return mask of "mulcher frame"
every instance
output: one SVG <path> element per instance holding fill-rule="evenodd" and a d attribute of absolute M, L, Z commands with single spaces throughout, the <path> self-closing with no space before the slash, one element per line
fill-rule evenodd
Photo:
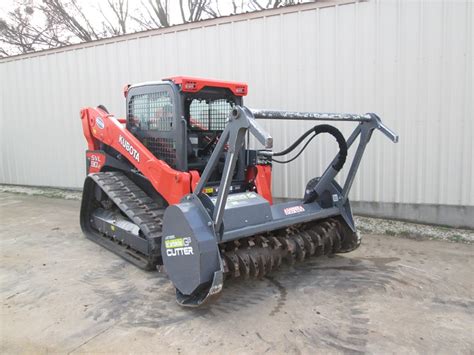
<path fill-rule="evenodd" d="M 249 237 L 269 234 L 307 223 L 322 221 L 331 217 L 341 216 L 353 237 L 348 240 L 343 239 L 338 242 L 345 245 L 349 242 L 348 248 L 341 248 L 340 252 L 354 250 L 361 242 L 357 235 L 348 198 L 348 194 L 366 146 L 374 130 L 379 129 L 395 143 L 399 137 L 385 126 L 377 115 L 327 114 L 296 112 L 252 111 L 245 107 L 236 106 L 229 115 L 228 122 L 213 152 L 194 192 L 188 195 L 178 204 L 170 206 L 166 209 L 163 220 L 162 255 L 164 264 L 169 276 L 177 290 L 177 302 L 184 306 L 197 307 L 216 297 L 222 290 L 225 271 L 222 259 L 222 253 L 226 244 Z M 333 135 L 338 141 L 341 150 L 319 179 L 311 179 L 307 186 L 304 199 L 271 205 L 267 200 L 254 193 L 236 193 L 229 197 L 231 180 L 238 157 L 236 153 L 243 145 L 248 132 L 254 135 L 256 139 L 268 149 L 272 147 L 273 141 L 271 136 L 263 130 L 257 122 L 255 118 L 328 120 L 333 121 L 352 121 L 360 122 L 346 142 L 339 131 L 332 126 Z M 213 200 L 202 191 L 222 154 L 227 148 L 227 153 L 217 196 Z M 351 165 L 347 178 L 342 188 L 334 180 L 346 158 L 347 146 L 352 146 L 355 140 L 360 137 L 359 144 Z M 166 241 L 185 240 L 190 252 L 180 256 Z M 257 152 L 257 156 L 263 160 L 269 160 L 273 153 L 267 150 Z M 230 197 L 239 199 L 227 208 Z M 263 267 L 263 260 L 253 262 Z M 241 261 L 250 263 L 250 259 Z"/>
<path fill-rule="evenodd" d="M 201 192 L 226 146 L 228 146 L 224 169 L 220 183 L 219 192 L 210 217 L 220 243 L 290 226 L 295 224 L 318 220 L 334 216 L 341 215 L 352 231 L 356 231 L 348 200 L 348 195 L 356 174 L 366 147 L 371 138 L 373 131 L 377 128 L 394 143 L 398 142 L 398 135 L 385 126 L 376 114 L 370 113 L 366 115 L 321 113 L 251 110 L 245 107 L 237 106 L 230 114 L 228 123 L 218 144 L 215 148 L 193 194 L 201 200 L 205 201 L 208 197 Z M 327 121 L 347 121 L 359 123 L 345 143 L 349 149 L 360 136 L 358 146 L 342 189 L 334 180 L 338 172 L 333 166 L 338 159 L 338 155 L 333 159 L 314 187 L 314 195 L 319 196 L 326 191 L 330 191 L 333 203 L 332 207 L 323 207 L 316 201 L 310 202 L 305 199 L 276 204 L 270 207 L 271 213 L 271 218 L 262 218 L 262 223 L 248 226 L 244 225 L 240 229 L 226 230 L 223 225 L 223 219 L 226 203 L 230 190 L 230 183 L 237 159 L 236 153 L 244 143 L 245 136 L 249 130 L 266 149 L 272 148 L 273 141 L 271 136 L 257 123 L 256 119 L 304 120 Z M 297 208 L 301 212 L 289 215 L 284 212 L 291 208 Z M 307 196 L 313 191 L 306 191 Z M 248 208 L 248 205 L 242 207 Z"/>

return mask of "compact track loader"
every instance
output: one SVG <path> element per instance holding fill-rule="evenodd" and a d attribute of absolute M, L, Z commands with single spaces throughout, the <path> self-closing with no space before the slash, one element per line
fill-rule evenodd
<path fill-rule="evenodd" d="M 376 114 L 347 114 L 253 110 L 243 106 L 243 98 L 247 93 L 247 84 L 187 77 L 171 77 L 158 82 L 151 82 L 125 87 L 127 119 L 114 118 L 104 106 L 81 109 L 82 126 L 87 143 L 87 175 L 84 185 L 80 219 L 82 229 L 88 238 L 146 270 L 164 269 L 176 288 L 177 302 L 184 306 L 199 306 L 219 296 L 226 278 L 241 277 L 261 277 L 275 269 L 284 261 L 290 263 L 314 256 L 346 252 L 356 249 L 360 243 L 351 212 L 348 195 L 365 148 L 374 130 L 378 129 L 395 143 L 399 137 L 386 127 Z M 286 163 L 278 157 L 288 155 L 305 141 L 296 158 L 314 137 L 323 133 L 333 136 L 340 150 L 320 177 L 308 181 L 303 199 L 273 204 L 271 191 L 271 169 L 273 163 Z M 258 124 L 257 119 L 334 121 L 349 121 L 358 123 L 347 141 L 337 128 L 327 124 L 315 125 L 281 153 L 272 151 L 272 137 Z M 358 145 L 343 187 L 334 180 L 346 161 L 348 150 L 359 137 Z M 250 134 L 261 144 L 263 149 L 249 149 Z"/>

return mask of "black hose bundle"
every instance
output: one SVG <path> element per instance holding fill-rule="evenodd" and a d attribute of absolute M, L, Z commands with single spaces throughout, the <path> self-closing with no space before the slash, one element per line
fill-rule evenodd
<path fill-rule="evenodd" d="M 272 158 L 274 162 L 283 164 L 288 163 L 298 158 L 312 140 L 319 134 L 323 133 L 327 133 L 333 136 L 336 140 L 338 144 L 339 148 L 339 152 L 337 161 L 333 164 L 333 168 L 337 171 L 340 171 L 344 164 L 346 160 L 347 154 L 348 149 L 346 141 L 344 137 L 340 131 L 335 127 L 327 124 L 323 124 L 315 126 L 306 132 L 294 142 L 291 146 L 284 150 L 279 152 L 273 153 L 271 157 L 277 156 L 281 156 L 286 155 L 293 151 L 302 141 L 312 133 L 315 133 L 308 140 L 299 152 L 292 158 L 288 160 L 284 161 L 280 161 Z"/>

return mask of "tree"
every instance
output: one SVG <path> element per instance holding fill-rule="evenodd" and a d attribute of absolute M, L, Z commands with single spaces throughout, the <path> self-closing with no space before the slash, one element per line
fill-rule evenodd
<path fill-rule="evenodd" d="M 57 28 L 53 26 L 46 20 L 42 26 L 32 25 L 32 20 L 37 11 L 32 5 L 30 1 L 23 1 L 18 3 L 15 9 L 7 14 L 7 19 L 0 18 L 0 41 L 5 45 L 0 47 L 0 56 L 6 56 L 12 52 L 23 53 L 27 53 L 35 50 L 55 47 L 67 44 L 69 43 L 61 39 L 57 32 Z M 7 48 L 13 48 L 9 51 Z"/>
<path fill-rule="evenodd" d="M 76 0 L 30 0 L 16 0 L 15 9 L 7 14 L 7 18 L 0 18 L 0 55 L 4 56 L 66 45 L 79 42 L 86 42 L 103 38 L 127 33 L 127 26 L 129 17 L 128 0 L 106 0 L 107 15 L 101 6 L 98 10 L 101 15 L 99 24 L 92 24 Z"/>
<path fill-rule="evenodd" d="M 246 6 L 246 2 L 243 0 L 232 0 L 233 14 L 241 13 L 244 12 L 245 6 Z"/>
<path fill-rule="evenodd" d="M 167 27 L 173 24 L 194 22 L 209 18 L 217 18 L 223 15 L 242 13 L 248 11 L 257 11 L 291 5 L 298 3 L 319 0 L 230 0 L 174 0 L 100 0 L 98 7 L 87 8 L 87 15 L 79 4 L 81 0 L 15 0 L 14 9 L 8 13 L 5 18 L 0 18 L 0 57 L 67 45 L 74 43 L 91 41 L 138 31 Z M 132 1 L 140 7 L 129 9 Z M 176 14 L 174 20 L 169 18 L 172 13 Z"/>
<path fill-rule="evenodd" d="M 127 34 L 127 29 L 129 14 L 129 5 L 128 0 L 107 0 L 108 7 L 111 9 L 115 19 L 109 19 L 100 7 L 100 11 L 105 21 L 104 25 L 105 25 L 107 32 L 115 36 L 116 35 Z"/>
<path fill-rule="evenodd" d="M 132 17 L 134 21 L 140 25 L 142 29 L 151 29 L 170 26 L 168 7 L 169 1 L 167 0 L 141 0 L 141 6 L 142 10 L 137 11 L 137 16 Z"/>
<path fill-rule="evenodd" d="M 184 3 L 183 0 L 179 0 L 180 9 L 182 21 L 183 23 L 194 22 L 198 21 L 202 19 L 204 13 L 207 13 L 203 10 L 209 7 L 210 0 L 187 0 Z"/>
<path fill-rule="evenodd" d="M 212 0 L 173 0 L 171 5 L 169 0 L 141 0 L 141 9 L 137 9 L 138 15 L 132 18 L 144 29 L 151 29 L 163 27 L 168 27 L 172 24 L 169 15 L 172 4 L 177 5 L 174 9 L 178 10 L 181 18 L 177 23 L 183 23 L 194 22 L 209 17 L 219 17 L 220 15 L 218 4 L 218 0 L 212 3 Z"/>
<path fill-rule="evenodd" d="M 294 0 L 249 0 L 248 6 L 254 11 L 259 11 L 272 8 L 276 8 L 284 6 L 294 5 L 302 1 Z"/>
<path fill-rule="evenodd" d="M 66 1 L 62 0 L 43 0 L 41 5 L 39 7 L 46 16 L 51 25 L 61 28 L 64 32 L 68 32 L 79 39 L 81 41 L 87 42 L 105 37 L 106 35 L 106 31 L 95 28 L 84 13 L 81 7 L 78 5 L 77 0 L 70 0 Z"/>

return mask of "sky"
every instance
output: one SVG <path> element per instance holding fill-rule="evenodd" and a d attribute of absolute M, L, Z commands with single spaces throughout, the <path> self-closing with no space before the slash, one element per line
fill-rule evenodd
<path fill-rule="evenodd" d="M 92 18 L 92 21 L 101 21 L 101 16 L 98 10 L 102 2 L 102 7 L 105 12 L 107 9 L 107 2 L 104 0 L 78 0 L 79 4 L 86 14 Z M 169 4 L 170 20 L 172 24 L 181 23 L 181 17 L 178 0 L 169 0 Z M 212 0 L 213 4 L 217 3 L 222 15 L 228 15 L 232 10 L 232 0 Z M 0 0 L 0 16 L 4 16 L 15 7 L 15 0 Z M 131 12 L 141 6 L 141 0 L 129 0 L 129 11 Z M 37 2 L 42 0 L 32 0 Z"/>

